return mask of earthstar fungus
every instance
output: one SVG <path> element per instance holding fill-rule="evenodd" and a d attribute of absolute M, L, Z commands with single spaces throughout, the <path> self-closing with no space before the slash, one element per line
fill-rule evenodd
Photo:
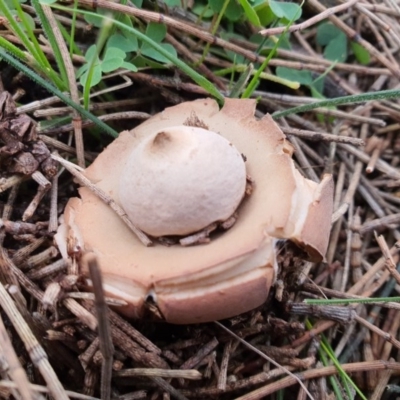
<path fill-rule="evenodd" d="M 260 120 L 254 118 L 256 102 L 252 100 L 226 99 L 224 107 L 220 111 L 216 102 L 210 98 L 185 103 L 166 109 L 132 130 L 123 132 L 112 144 L 105 149 L 85 172 L 86 177 L 123 207 L 133 223 L 153 237 L 168 235 L 186 235 L 205 228 L 210 224 L 222 222 L 237 212 L 237 222 L 228 230 L 215 233 L 208 244 L 186 247 L 177 244 L 167 247 L 156 240 L 153 247 L 145 247 L 113 211 L 85 187 L 79 189 L 80 198 L 71 198 L 67 205 L 56 239 L 64 258 L 71 258 L 71 246 L 83 254 L 92 253 L 97 257 L 103 276 L 105 289 L 108 295 L 126 300 L 129 305 L 120 311 L 131 317 L 142 317 L 147 300 L 152 300 L 165 320 L 172 323 L 198 323 L 231 317 L 259 306 L 266 300 L 277 271 L 275 245 L 277 239 L 289 239 L 304 249 L 310 260 L 321 261 L 327 249 L 333 203 L 333 185 L 331 176 L 325 175 L 320 184 L 306 179 L 296 170 L 292 157 L 293 149 L 269 114 Z M 246 173 L 253 182 L 252 195 L 243 197 L 246 185 Z"/>

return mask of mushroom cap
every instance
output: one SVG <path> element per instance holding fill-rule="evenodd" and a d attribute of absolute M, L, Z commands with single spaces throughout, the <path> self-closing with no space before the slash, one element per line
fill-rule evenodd
<path fill-rule="evenodd" d="M 203 128 L 186 126 L 166 127 L 147 136 L 132 150 L 119 184 L 119 198 L 122 206 L 132 223 L 147 234 L 156 237 L 170 235 L 186 235 L 201 230 L 214 222 L 227 220 L 235 211 L 244 195 L 246 184 L 246 170 L 243 158 L 234 146 L 223 136 Z"/>
<path fill-rule="evenodd" d="M 268 115 L 258 121 L 254 117 L 256 102 L 252 100 L 226 99 L 224 107 L 220 110 L 216 102 L 210 99 L 202 99 L 168 108 L 132 130 L 123 132 L 95 161 L 85 172 L 87 177 L 120 204 L 118 180 L 129 161 L 129 154 L 146 138 L 160 130 L 179 125 L 205 126 L 226 138 L 246 157 L 246 170 L 254 182 L 253 194 L 242 201 L 237 222 L 231 229 L 212 239 L 209 244 L 189 247 L 174 246 L 167 247 L 157 244 L 153 247 L 145 247 L 111 209 L 86 188 L 79 189 L 80 198 L 72 198 L 67 204 L 64 215 L 64 222 L 55 238 L 66 258 L 65 242 L 71 241 L 85 253 L 90 252 L 97 257 L 103 276 L 104 286 L 108 294 L 127 300 L 130 305 L 120 311 L 135 318 L 143 315 L 146 299 L 152 298 L 166 321 L 174 323 L 196 323 L 231 317 L 261 305 L 266 300 L 276 272 L 275 237 L 293 240 L 307 251 L 311 260 L 318 261 L 323 259 L 328 243 L 333 202 L 333 186 L 331 177 L 326 176 L 320 184 L 305 179 L 294 167 L 292 156 L 293 149 L 275 122 Z"/>

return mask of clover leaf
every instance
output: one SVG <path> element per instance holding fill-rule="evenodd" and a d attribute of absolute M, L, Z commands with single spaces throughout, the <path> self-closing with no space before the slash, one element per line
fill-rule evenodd
<path fill-rule="evenodd" d="M 103 73 L 109 73 L 121 68 L 125 68 L 136 73 L 138 67 L 126 61 L 126 52 L 121 49 L 122 48 L 113 47 L 108 44 L 101 60 L 97 55 L 97 46 L 93 45 L 89 47 L 85 55 L 86 62 L 77 72 L 77 76 L 81 85 L 85 86 L 90 74 L 90 87 L 96 86 L 101 80 Z M 92 64 L 91 72 L 89 69 Z"/>
<path fill-rule="evenodd" d="M 162 43 L 165 37 L 167 32 L 167 27 L 163 24 L 153 23 L 149 23 L 146 29 L 146 36 L 151 39 L 167 51 L 174 56 L 178 56 L 177 55 L 176 49 L 171 45 L 167 43 Z M 140 50 L 141 55 L 152 59 L 161 63 L 167 63 L 170 61 L 164 56 L 147 43 L 142 43 Z"/>
<path fill-rule="evenodd" d="M 271 0 L 269 3 L 271 9 L 275 16 L 281 19 L 288 21 L 296 21 L 301 17 L 302 11 L 301 7 L 298 4 L 290 2 L 283 2 Z"/>
<path fill-rule="evenodd" d="M 329 60 L 339 62 L 344 62 L 347 57 L 347 38 L 344 32 L 338 28 L 330 22 L 326 22 L 319 25 L 317 29 L 316 41 L 319 45 L 324 46 L 324 57 Z"/>

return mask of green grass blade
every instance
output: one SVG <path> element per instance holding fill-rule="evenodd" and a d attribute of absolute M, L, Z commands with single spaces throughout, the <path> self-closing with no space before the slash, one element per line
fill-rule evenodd
<path fill-rule="evenodd" d="M 281 118 L 293 114 L 309 111 L 319 107 L 329 107 L 342 105 L 347 104 L 353 104 L 360 103 L 368 101 L 377 100 L 384 100 L 394 98 L 400 98 L 400 90 L 396 89 L 392 89 L 390 90 L 386 90 L 368 93 L 359 94 L 340 97 L 332 99 L 323 100 L 308 104 L 287 109 L 282 111 L 275 112 L 271 115 L 275 119 Z"/>
<path fill-rule="evenodd" d="M 38 0 L 31 0 L 32 5 L 34 8 L 40 21 L 40 23 L 49 42 L 51 47 L 59 70 L 61 76 L 61 80 L 65 83 L 63 89 L 69 88 L 68 78 L 64 61 L 64 56 L 62 55 L 56 40 L 54 32 L 47 19 L 44 13 L 41 5 Z"/>
<path fill-rule="evenodd" d="M 333 390 L 335 394 L 335 399 L 338 400 L 344 400 L 342 395 L 342 391 L 339 385 L 338 380 L 336 376 L 329 376 L 328 378 L 331 384 Z M 318 352 L 318 353 L 321 359 L 324 366 L 328 366 L 329 365 L 327 356 L 326 355 L 320 348 Z"/>
<path fill-rule="evenodd" d="M 363 400 L 368 400 L 349 376 L 343 369 L 328 341 L 324 335 L 321 335 L 321 348 L 326 354 L 335 366 L 337 368 L 339 376 L 341 377 L 348 392 L 350 394 L 348 385 L 349 383 Z M 312 329 L 312 325 L 309 320 L 305 320 L 307 329 Z M 320 350 L 321 359 L 324 360 L 323 355 Z M 325 360 L 325 365 L 328 365 L 326 358 Z M 351 398 L 351 394 L 350 396 L 349 398 Z"/>
<path fill-rule="evenodd" d="M 34 66 L 32 65 L 34 61 L 33 59 L 29 60 L 26 53 L 12 43 L 7 40 L 1 36 L 0 37 L 0 48 L 4 49 L 15 56 L 16 57 L 27 63 L 29 63 L 34 67 L 39 66 L 36 62 Z"/>
<path fill-rule="evenodd" d="M 354 303 L 358 304 L 379 303 L 396 302 L 400 302 L 400 297 L 381 297 L 377 298 L 367 298 L 345 299 L 304 299 L 303 302 L 310 305 L 341 305 L 354 304 Z"/>
<path fill-rule="evenodd" d="M 292 19 L 286 27 L 284 32 L 280 35 L 274 46 L 269 53 L 262 64 L 258 69 L 249 83 L 246 89 L 242 94 L 241 98 L 249 98 L 254 92 L 259 82 L 261 75 L 267 67 L 270 61 L 275 54 L 280 44 L 283 39 L 286 32 L 296 19 L 296 15 L 294 15 Z M 303 0 L 300 5 L 301 8 L 305 2 Z"/>
<path fill-rule="evenodd" d="M 92 86 L 91 84 L 94 71 L 95 65 L 96 60 L 98 59 L 107 39 L 111 34 L 113 23 L 112 25 L 111 19 L 108 18 L 103 20 L 103 21 L 97 41 L 96 46 L 97 51 L 93 55 L 90 61 L 89 60 L 88 76 L 85 83 L 84 88 L 83 95 L 84 105 L 85 109 L 89 109 L 90 99 L 90 90 Z"/>
<path fill-rule="evenodd" d="M 254 68 L 252 63 L 250 63 L 245 69 L 241 71 L 241 75 L 239 77 L 237 81 L 232 88 L 229 95 L 230 98 L 238 98 L 246 85 L 252 73 Z M 234 71 L 232 69 L 232 75 Z"/>
<path fill-rule="evenodd" d="M 324 335 L 322 335 L 322 337 L 321 346 L 333 363 L 338 370 L 348 392 L 349 398 L 351 398 L 350 388 L 348 386 L 349 383 L 354 389 L 360 397 L 361 399 L 366 400 L 368 400 L 367 399 L 358 387 L 346 372 L 343 370 L 339 361 L 336 357 L 333 350 L 330 345 L 328 341 Z"/>
<path fill-rule="evenodd" d="M 28 57 L 28 53 L 27 53 L 20 49 L 10 42 L 5 39 L 0 35 L 0 49 L 3 49 L 17 58 L 21 60 L 34 69 L 43 76 L 48 77 L 53 80 L 57 86 L 62 87 L 62 83 L 59 78 L 56 74 L 54 75 L 48 70 L 40 64 L 31 56 Z"/>
<path fill-rule="evenodd" d="M 32 70 L 23 64 L 18 60 L 11 55 L 7 53 L 4 49 L 0 48 L 0 57 L 12 65 L 12 66 L 20 71 L 36 82 L 51 93 L 56 96 L 62 101 L 79 112 L 82 116 L 90 120 L 96 124 L 100 128 L 110 135 L 114 137 L 118 136 L 117 132 L 95 116 L 86 110 L 80 105 L 75 103 L 67 96 L 63 93 L 57 88 L 45 80 Z"/>
<path fill-rule="evenodd" d="M 76 19 L 77 13 L 74 11 L 72 14 L 72 20 L 70 38 L 69 45 L 70 57 L 72 58 L 74 51 L 73 49 L 75 45 L 75 35 L 76 23 Z M 77 8 L 77 0 L 74 0 L 74 9 Z"/>
<path fill-rule="evenodd" d="M 230 0 L 224 0 L 223 6 L 222 7 L 212 28 L 211 33 L 213 35 L 215 35 L 220 25 L 223 16 L 224 16 L 226 9 L 229 4 Z M 204 48 L 203 53 L 199 61 L 197 63 L 196 61 L 196 66 L 200 65 L 203 63 L 207 56 L 209 52 L 211 45 L 210 43 L 207 43 Z"/>
<path fill-rule="evenodd" d="M 15 21 L 10 9 L 4 1 L 0 1 L 0 11 L 5 17 L 12 30 L 13 30 L 24 46 L 32 55 L 32 56 L 36 58 L 36 53 L 35 49 L 26 34 L 16 21 Z"/>
<path fill-rule="evenodd" d="M 180 69 L 186 74 L 195 82 L 209 93 L 209 94 L 217 99 L 221 105 L 224 103 L 224 97 L 215 87 L 211 82 L 190 67 L 178 58 L 172 55 L 157 43 L 135 28 L 126 26 L 126 25 L 118 21 L 113 20 L 113 23 L 122 29 L 136 35 L 138 39 L 152 47 L 166 58 L 173 64 Z M 73 9 L 53 4 L 52 7 L 69 12 L 73 11 L 78 12 L 84 15 L 89 15 L 104 18 L 109 18 L 99 14 L 75 8 Z"/>
<path fill-rule="evenodd" d="M 17 28 L 16 32 L 21 39 L 20 35 L 23 34 L 25 42 L 22 43 L 29 44 L 30 48 L 27 48 L 40 64 L 47 69 L 51 69 L 51 66 L 46 56 L 40 47 L 35 35 L 28 23 L 26 17 L 18 0 L 13 0 L 13 2 L 16 12 L 17 10 L 18 17 L 25 28 L 25 31 L 20 27 L 18 23 L 13 23 L 13 29 Z"/>

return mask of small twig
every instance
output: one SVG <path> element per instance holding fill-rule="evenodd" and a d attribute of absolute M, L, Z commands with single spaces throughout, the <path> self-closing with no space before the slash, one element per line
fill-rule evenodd
<path fill-rule="evenodd" d="M 62 385 L 50 364 L 47 357 L 46 353 L 33 334 L 28 325 L 18 310 L 14 302 L 2 284 L 0 282 L 0 305 L 11 321 L 17 332 L 24 344 L 34 365 L 38 368 L 47 384 L 50 391 L 51 395 L 57 399 L 64 400 L 68 400 L 68 397 Z"/>
<path fill-rule="evenodd" d="M 109 312 L 109 318 L 112 323 L 136 342 L 149 352 L 151 352 L 157 355 L 160 355 L 162 351 L 153 343 L 146 337 L 141 333 L 114 311 L 110 309 Z"/>
<path fill-rule="evenodd" d="M 46 242 L 46 238 L 45 237 L 41 237 L 34 240 L 27 245 L 21 248 L 14 253 L 12 257 L 12 260 L 14 264 L 19 265 L 25 261 L 32 253 L 40 247 Z"/>
<path fill-rule="evenodd" d="M 330 21 L 340 29 L 347 35 L 349 39 L 353 40 L 364 48 L 382 64 L 390 70 L 395 77 L 400 78 L 400 69 L 398 65 L 392 63 L 377 49 L 368 42 L 361 37 L 358 33 L 339 18 L 333 14 L 329 16 Z M 327 8 L 322 4 L 316 0 L 309 0 L 309 5 L 320 12 L 324 12 Z"/>
<path fill-rule="evenodd" d="M 231 340 L 226 343 L 224 349 L 221 362 L 220 373 L 218 377 L 218 381 L 217 386 L 221 391 L 225 391 L 226 387 L 227 374 L 228 368 L 231 349 L 232 345 L 232 341 Z"/>
<path fill-rule="evenodd" d="M 51 7 L 40 3 L 39 7 L 42 7 L 44 13 L 53 31 L 55 39 L 63 57 L 66 74 L 68 78 L 68 82 L 71 95 L 71 100 L 80 105 L 79 96 L 79 92 L 78 92 L 74 67 L 66 45 L 56 20 L 52 11 Z M 74 108 L 72 111 L 72 115 L 75 137 L 76 152 L 79 166 L 85 167 L 84 149 L 82 129 L 82 120 L 80 115 Z"/>
<path fill-rule="evenodd" d="M 13 186 L 9 193 L 6 204 L 4 206 L 0 222 L 0 245 L 2 245 L 6 234 L 5 229 L 2 229 L 2 225 L 1 220 L 5 221 L 10 219 L 11 216 L 13 211 L 14 205 L 19 189 L 19 184 Z"/>
<path fill-rule="evenodd" d="M 103 115 L 97 118 L 102 121 L 106 121 L 126 119 L 134 119 L 145 120 L 151 117 L 147 113 L 136 111 L 122 111 L 124 112 L 111 113 Z M 69 123 L 71 124 L 66 124 L 61 127 L 45 129 L 40 132 L 43 134 L 52 134 L 56 133 L 57 134 L 64 132 L 68 132 L 74 129 L 74 123 Z M 90 127 L 95 125 L 94 121 L 87 120 L 81 121 L 81 126 L 84 128 Z"/>
<path fill-rule="evenodd" d="M 150 377 L 150 381 L 151 380 L 162 389 L 169 393 L 170 395 L 176 399 L 181 400 L 188 400 L 187 397 L 182 394 L 176 389 L 166 381 L 161 378 L 157 377 Z"/>
<path fill-rule="evenodd" d="M 202 379 L 202 374 L 197 370 L 192 369 L 186 370 L 168 370 L 156 368 L 132 368 L 130 369 L 126 369 L 114 372 L 113 375 L 115 377 L 133 377 L 137 376 L 148 377 L 159 377 L 171 379 L 176 378 L 181 378 L 191 380 L 197 380 Z"/>
<path fill-rule="evenodd" d="M 32 279 L 33 280 L 37 280 L 42 279 L 50 275 L 66 270 L 68 266 L 68 262 L 64 259 L 60 259 L 56 261 L 39 269 L 32 270 L 27 273 L 28 278 Z"/>
<path fill-rule="evenodd" d="M 307 315 L 312 316 L 318 319 L 327 319 L 341 323 L 346 324 L 352 322 L 355 318 L 356 313 L 355 310 L 349 307 L 331 306 L 326 305 L 322 306 L 309 305 L 304 303 L 290 303 L 288 307 L 291 313 L 295 315 Z"/>
<path fill-rule="evenodd" d="M 70 298 L 87 300 L 94 301 L 95 297 L 93 293 L 83 292 L 68 292 L 65 296 L 66 298 Z M 128 304 L 125 300 L 113 298 L 105 297 L 105 303 L 114 307 L 120 307 L 127 306 Z"/>
<path fill-rule="evenodd" d="M 87 178 L 79 170 L 77 166 L 63 159 L 63 158 L 53 154 L 52 158 L 57 161 L 75 177 L 81 185 L 85 186 L 97 196 L 115 212 L 123 221 L 145 246 L 151 246 L 152 242 L 142 231 L 134 226 L 131 222 L 122 208 L 110 197 L 104 192 L 96 186 Z"/>
<path fill-rule="evenodd" d="M 392 276 L 396 281 L 399 285 L 400 283 L 400 274 L 397 270 L 396 268 L 396 264 L 393 259 L 392 255 L 384 238 L 382 235 L 378 236 L 375 232 L 375 237 L 385 259 L 385 266 L 389 271 Z"/>
<path fill-rule="evenodd" d="M 325 19 L 329 16 L 342 11 L 346 10 L 357 2 L 359 0 L 350 0 L 345 3 L 334 7 L 331 7 L 309 19 L 301 23 L 292 25 L 288 29 L 285 25 L 285 27 L 278 27 L 274 28 L 262 29 L 259 33 L 260 35 L 267 36 L 277 35 L 286 32 L 288 33 L 303 30 Z"/>
<path fill-rule="evenodd" d="M 218 344 L 218 340 L 214 337 L 213 339 L 200 348 L 198 352 L 196 353 L 182 364 L 179 369 L 191 369 L 198 365 L 202 360 L 216 348 Z"/>
<path fill-rule="evenodd" d="M 32 388 L 30 387 L 30 383 L 25 371 L 21 365 L 12 343 L 8 335 L 2 319 L 0 314 L 0 353 L 1 357 L 4 357 L 8 364 L 8 373 L 10 377 L 15 383 L 18 390 L 23 400 L 31 400 L 35 398 L 34 394 L 32 392 Z M 44 398 L 41 396 L 42 400 Z"/>
<path fill-rule="evenodd" d="M 31 219 L 40 203 L 43 198 L 48 191 L 50 187 L 43 186 L 39 186 L 36 194 L 24 212 L 22 217 L 22 221 L 26 221 L 30 219 Z"/>
<path fill-rule="evenodd" d="M 54 233 L 57 231 L 58 225 L 58 175 L 55 175 L 52 180 L 51 194 L 50 207 L 50 213 L 48 231 L 50 233 Z"/>
<path fill-rule="evenodd" d="M 292 374 L 273 383 L 265 386 L 238 398 L 235 400 L 254 400 L 262 398 L 287 387 L 294 385 L 300 381 L 303 387 L 302 381 L 321 377 L 334 375 L 339 373 L 338 369 L 334 366 L 329 366 L 306 371 L 300 373 Z M 392 362 L 373 361 L 371 362 L 358 362 L 341 365 L 342 370 L 349 373 L 376 370 L 386 370 L 388 369 L 398 371 L 400 370 L 400 363 Z"/>
<path fill-rule="evenodd" d="M 371 231 L 381 228 L 391 228 L 391 225 L 395 225 L 397 228 L 400 224 L 400 213 L 396 213 L 398 214 L 393 214 L 385 216 L 384 217 L 368 221 L 363 224 L 360 229 L 360 233 L 364 234 Z"/>
<path fill-rule="evenodd" d="M 98 322 L 94 315 L 92 314 L 72 298 L 67 298 L 63 300 L 63 305 L 70 311 L 81 321 L 86 325 L 93 331 L 97 329 L 97 326 Z"/>
<path fill-rule="evenodd" d="M 393 372 L 392 370 L 385 370 L 387 371 L 382 371 L 382 372 L 379 376 L 380 380 L 379 378 L 377 385 L 374 387 L 374 391 L 371 395 L 370 400 L 379 400 L 383 398 L 384 398 L 384 394 L 386 391 L 386 385 L 388 384 Z M 391 359 L 390 362 L 394 362 L 394 359 Z"/>
<path fill-rule="evenodd" d="M 103 289 L 102 279 L 99 267 L 97 261 L 93 255 L 88 255 L 84 260 L 88 265 L 90 276 L 92 281 L 95 298 L 95 304 L 98 323 L 98 332 L 100 340 L 100 348 L 103 359 L 101 371 L 101 399 L 108 400 L 111 398 L 111 384 L 113 360 L 114 348 L 111 337 L 110 326 L 108 318 L 108 309 L 105 300 Z"/>
<path fill-rule="evenodd" d="M 345 143 L 357 146 L 362 146 L 366 143 L 362 139 L 345 136 L 339 136 L 323 132 L 315 132 L 306 130 L 287 127 L 282 127 L 281 125 L 281 129 L 285 134 L 292 135 L 305 139 L 313 141 L 319 141 L 334 142 Z"/>
<path fill-rule="evenodd" d="M 248 348 L 269 362 L 289 375 L 288 379 L 289 378 L 298 383 L 308 395 L 311 400 L 315 399 L 307 389 L 302 381 L 294 374 L 286 368 L 282 366 L 274 360 L 259 350 L 237 335 L 218 321 L 214 321 L 215 324 L 224 330 L 241 343 Z M 261 397 L 256 397 L 259 398 Z"/>
<path fill-rule="evenodd" d="M 81 400 L 101 400 L 101 399 L 74 392 L 66 390 L 65 392 L 69 397 Z M 32 390 L 41 393 L 46 393 L 46 394 L 50 393 L 49 389 L 43 386 L 35 384 L 29 384 L 29 385 Z M 13 388 L 19 388 L 19 386 L 14 382 L 10 382 L 2 380 L 0 380 L 0 386 L 4 387 Z"/>
<path fill-rule="evenodd" d="M 24 176 L 18 175 L 12 175 L 12 176 L 4 178 L 0 178 L 0 193 L 1 193 L 14 186 L 17 185 L 22 182 L 25 178 Z"/>
<path fill-rule="evenodd" d="M 386 341 L 390 343 L 398 349 L 400 349 L 400 341 L 396 339 L 396 338 L 380 329 L 376 326 L 363 318 L 362 318 L 356 314 L 354 318 L 355 320 L 373 332 L 374 332 L 384 339 Z"/>

